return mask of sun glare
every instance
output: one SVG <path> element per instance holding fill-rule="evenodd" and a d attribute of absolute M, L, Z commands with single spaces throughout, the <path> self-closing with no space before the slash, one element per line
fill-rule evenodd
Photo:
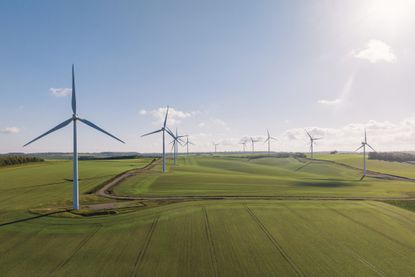
<path fill-rule="evenodd" d="M 411 18 L 411 17 L 414 12 L 415 0 L 371 0 L 369 6 L 367 10 L 369 18 L 367 19 L 386 23 L 389 24 L 396 25 Z"/>

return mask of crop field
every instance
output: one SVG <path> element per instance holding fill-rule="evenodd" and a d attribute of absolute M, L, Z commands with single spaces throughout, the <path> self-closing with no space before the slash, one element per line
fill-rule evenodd
<path fill-rule="evenodd" d="M 408 163 L 395 162 L 376 160 L 371 160 L 367 159 L 367 169 L 372 171 L 379 172 L 411 178 L 415 178 L 415 165 Z M 315 154 L 314 157 L 315 159 L 328 160 L 333 161 L 344 164 L 359 168 L 362 168 L 363 162 L 363 158 L 361 154 L 338 154 L 334 155 L 326 154 Z"/>
<path fill-rule="evenodd" d="M 258 158 L 222 156 L 179 158 L 177 167 L 169 161 L 167 174 L 161 174 L 160 164 L 125 180 L 113 188 L 113 194 L 147 197 L 187 196 L 240 196 L 245 198 L 166 202 L 160 200 L 154 206 L 145 205 L 116 214 L 84 216 L 58 212 L 52 216 L 30 212 L 39 207 L 69 206 L 71 199 L 71 161 L 50 161 L 0 169 L 0 276 L 74 276 L 331 276 L 410 276 L 415 274 L 415 215 L 412 201 L 408 200 L 415 190 L 415 182 L 367 178 L 361 181 L 358 170 L 330 162 L 301 160 L 290 158 Z M 80 162 L 81 205 L 108 203 L 121 200 L 108 199 L 91 193 L 98 186 L 122 172 L 147 165 L 152 159 L 89 161 Z M 346 200 L 349 196 L 366 197 L 371 200 Z M 261 196 L 280 196 L 279 200 L 261 199 Z M 385 202 L 375 201 L 381 197 L 395 199 Z M 338 200 L 312 198 L 335 196 Z M 296 200 L 291 196 L 302 196 Z"/>
<path fill-rule="evenodd" d="M 178 166 L 172 167 L 168 173 L 162 176 L 157 168 L 144 175 L 137 176 L 129 179 L 115 188 L 115 193 L 121 195 L 205 195 L 228 196 L 291 196 L 380 197 L 414 197 L 415 183 L 398 180 L 384 180 L 377 178 L 366 178 L 360 181 L 361 171 L 330 162 L 318 161 L 299 160 L 292 158 L 264 158 L 256 159 L 229 157 L 191 157 L 181 159 Z M 410 165 L 413 169 L 415 173 L 415 165 Z M 392 168 L 395 163 L 390 163 Z"/>
<path fill-rule="evenodd" d="M 380 202 L 329 201 L 322 203 L 318 201 L 202 201 L 193 203 L 181 203 L 115 216 L 80 219 L 51 218 L 47 217 L 0 227 L 0 276 L 28 275 L 37 276 L 49 274 L 87 276 L 93 275 L 118 276 L 136 275 L 143 276 L 208 276 L 275 275 L 292 276 L 299 275 L 330 276 L 335 272 L 342 276 L 410 275 L 415 272 L 415 235 L 415 214 Z"/>

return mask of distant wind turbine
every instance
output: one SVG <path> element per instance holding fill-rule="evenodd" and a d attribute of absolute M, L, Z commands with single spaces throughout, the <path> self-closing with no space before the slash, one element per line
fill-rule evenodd
<path fill-rule="evenodd" d="M 186 143 L 185 141 L 184 146 L 186 146 L 186 152 L 188 156 L 189 152 L 189 146 L 190 144 L 193 145 L 195 144 L 190 141 L 189 142 L 189 137 L 190 136 L 186 135 Z"/>
<path fill-rule="evenodd" d="M 277 139 L 271 136 L 270 135 L 268 128 L 267 131 L 267 138 L 264 142 L 264 143 L 268 143 L 268 153 L 270 156 L 270 144 L 271 140 L 275 140 L 276 141 Z"/>
<path fill-rule="evenodd" d="M 246 152 L 246 145 L 247 141 L 246 140 L 242 140 L 239 144 L 243 145 L 243 152 Z"/>
<path fill-rule="evenodd" d="M 258 140 L 260 139 L 253 139 L 251 136 L 250 138 L 251 142 L 252 152 L 255 152 L 255 143 L 260 141 Z"/>
<path fill-rule="evenodd" d="M 316 140 L 319 140 L 323 138 L 320 137 L 316 138 L 312 137 L 308 131 L 306 130 L 305 130 L 308 136 L 309 136 L 310 142 L 310 147 L 311 159 L 313 159 L 314 148 L 314 144 Z"/>
<path fill-rule="evenodd" d="M 366 175 L 366 146 L 367 146 L 371 149 L 376 152 L 367 142 L 367 139 L 366 130 L 365 128 L 364 135 L 364 140 L 365 141 L 361 142 L 361 146 L 357 149 L 356 148 L 355 152 L 363 148 L 363 171 L 362 180 Z"/>
<path fill-rule="evenodd" d="M 45 133 L 29 142 L 22 147 L 24 147 L 51 133 L 52 133 L 72 123 L 73 123 L 73 210 L 79 210 L 79 195 L 78 172 L 78 162 L 77 139 L 77 120 L 119 141 L 123 143 L 123 141 L 104 130 L 99 127 L 93 123 L 85 119 L 79 118 L 77 114 L 76 94 L 75 89 L 75 82 L 74 65 L 72 65 L 72 108 L 73 114 L 71 118 L 63 122 Z"/>
<path fill-rule="evenodd" d="M 217 146 L 221 145 L 218 143 L 214 143 L 216 142 L 213 143 L 214 147 L 215 150 L 214 150 L 216 154 L 217 150 Z"/>
<path fill-rule="evenodd" d="M 165 132 L 167 132 L 170 136 L 174 138 L 174 134 L 167 128 L 167 121 L 169 109 L 169 106 L 167 106 L 164 122 L 162 127 L 158 130 L 142 135 L 141 137 L 143 137 L 157 133 L 162 132 L 162 172 L 164 173 L 166 169 L 166 165 L 165 162 L 166 158 L 165 147 Z"/>
<path fill-rule="evenodd" d="M 176 165 L 176 158 L 178 154 L 178 144 L 181 144 L 182 142 L 182 137 L 186 137 L 183 135 L 180 136 L 179 137 L 177 127 L 176 129 L 176 133 L 177 134 L 173 135 L 172 147 L 174 159 L 174 165 Z M 170 133 L 172 133 L 171 130 L 167 128 L 168 129 Z"/>

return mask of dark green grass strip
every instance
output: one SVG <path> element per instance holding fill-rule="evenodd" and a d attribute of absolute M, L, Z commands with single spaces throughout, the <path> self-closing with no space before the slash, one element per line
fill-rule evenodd
<path fill-rule="evenodd" d="M 403 208 L 410 211 L 415 212 L 415 201 L 403 200 L 405 201 L 399 200 L 391 200 L 389 201 L 382 201 L 385 203 L 402 208 Z"/>
<path fill-rule="evenodd" d="M 136 276 L 140 266 L 143 260 L 151 241 L 152 237 L 157 225 L 159 220 L 159 216 L 156 216 L 153 221 L 145 237 L 144 244 L 137 256 L 134 266 L 134 268 L 131 274 L 131 276 Z"/>
<path fill-rule="evenodd" d="M 300 269 L 294 262 L 291 258 L 285 251 L 278 241 L 269 231 L 265 226 L 250 208 L 245 204 L 244 203 L 245 208 L 252 218 L 257 224 L 267 237 L 273 245 L 280 253 L 282 256 L 294 270 L 298 275 L 299 276 L 305 276 Z"/>
<path fill-rule="evenodd" d="M 217 264 L 218 264 L 216 255 L 214 242 L 212 238 L 212 232 L 211 232 L 209 220 L 207 212 L 205 207 L 203 207 L 204 218 L 206 235 L 207 237 L 211 259 L 211 267 L 214 274 L 214 276 L 219 276 L 219 274 Z"/>

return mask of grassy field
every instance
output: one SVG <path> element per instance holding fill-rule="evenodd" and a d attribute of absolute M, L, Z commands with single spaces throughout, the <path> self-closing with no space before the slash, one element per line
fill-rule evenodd
<path fill-rule="evenodd" d="M 19 166 L 3 167 L 0 168 L 0 221 L 20 216 L 29 209 L 55 202 L 61 202 L 70 205 L 72 200 L 72 161 L 45 161 L 47 162 L 28 164 Z M 85 193 L 101 183 L 122 172 L 137 167 L 141 167 L 148 163 L 151 159 L 139 159 L 135 160 L 80 161 L 79 166 L 80 190 L 81 194 Z M 81 195 L 81 201 L 85 202 L 87 198 Z"/>
<path fill-rule="evenodd" d="M 30 213 L 29 209 L 47 205 L 71 205 L 71 161 L 46 161 L 48 162 L 0 169 L 0 276 L 43 276 L 47 275 L 66 276 L 296 276 L 410 276 L 415 274 L 415 215 L 413 202 L 403 201 L 380 202 L 376 201 L 315 200 L 210 200 L 185 202 L 138 208 L 126 213 L 88 217 L 64 217 L 60 214 L 46 216 Z M 304 160 L 268 158 L 252 159 L 237 157 L 208 157 L 180 158 L 178 165 L 174 168 L 169 160 L 168 173 L 161 174 L 159 165 L 147 172 L 128 179 L 115 188 L 115 194 L 138 195 L 249 195 L 356 196 L 394 196 L 407 197 L 413 195 L 415 183 L 368 178 L 359 182 L 360 171 L 328 162 L 308 162 Z M 80 161 L 81 203 L 115 201 L 84 194 L 121 172 L 146 165 L 150 159 L 109 161 Z"/>
<path fill-rule="evenodd" d="M 415 178 L 415 165 L 413 164 L 407 163 L 393 162 L 377 160 L 367 160 L 367 169 L 372 171 L 379 172 L 411 178 Z M 314 158 L 316 159 L 329 160 L 359 168 L 362 168 L 363 164 L 363 159 L 362 154 L 338 154 L 334 155 L 326 154 L 315 154 Z"/>
<path fill-rule="evenodd" d="M 53 275 L 100 276 L 211 276 L 215 275 L 226 276 L 294 276 L 298 275 L 317 276 L 369 276 L 381 275 L 406 276 L 415 274 L 415 235 L 415 214 L 380 202 L 316 201 L 202 201 L 198 202 L 174 204 L 121 215 L 79 219 L 52 218 L 47 217 L 0 227 L 0 276 L 23 276 L 30 272 L 31 276 Z"/>
<path fill-rule="evenodd" d="M 130 179 L 115 188 L 115 193 L 121 195 L 222 195 L 245 196 L 249 195 L 266 196 L 300 196 L 375 197 L 415 197 L 415 183 L 409 182 L 384 180 L 372 178 L 366 178 L 360 181 L 361 171 L 332 163 L 315 161 L 311 163 L 291 158 L 266 158 L 254 159 L 231 157 L 189 157 L 191 158 L 180 158 L 179 165 L 173 168 L 166 174 L 161 176 L 158 168 L 145 174 Z"/>

